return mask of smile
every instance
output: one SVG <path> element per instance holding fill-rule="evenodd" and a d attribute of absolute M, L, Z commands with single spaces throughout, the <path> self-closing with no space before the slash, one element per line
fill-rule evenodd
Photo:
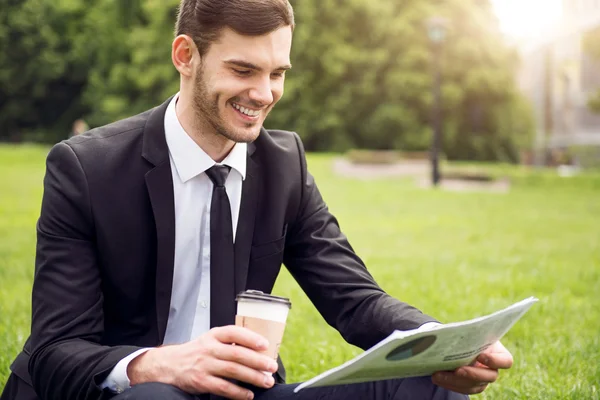
<path fill-rule="evenodd" d="M 232 106 L 241 113 L 249 117 L 258 117 L 260 114 L 261 110 L 253 110 L 239 105 L 235 103 L 231 103 Z"/>

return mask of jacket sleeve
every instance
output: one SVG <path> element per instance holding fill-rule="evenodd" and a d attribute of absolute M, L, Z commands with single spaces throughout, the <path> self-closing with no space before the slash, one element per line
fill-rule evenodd
<path fill-rule="evenodd" d="M 318 310 L 328 323 L 339 331 L 346 341 L 364 349 L 368 349 L 395 330 L 407 330 L 416 328 L 435 319 L 425 315 L 415 308 L 388 295 L 378 286 L 359 257 L 355 253 L 340 229 L 337 220 L 329 211 L 321 196 L 313 178 L 307 171 L 305 156 L 300 139 L 296 136 L 300 156 L 302 180 L 301 199 L 298 215 L 294 223 L 289 226 L 284 257 L 284 263 Z"/>
<path fill-rule="evenodd" d="M 100 345 L 104 327 L 102 280 L 95 243 L 93 210 L 91 204 L 86 176 L 77 156 L 68 144 L 60 143 L 53 147 L 47 158 L 41 214 L 37 226 L 37 243 L 32 302 L 31 357 L 29 363 L 29 370 L 34 388 L 42 400 L 99 399 L 105 396 L 99 385 L 119 360 L 138 349 L 132 346 L 109 347 Z"/>

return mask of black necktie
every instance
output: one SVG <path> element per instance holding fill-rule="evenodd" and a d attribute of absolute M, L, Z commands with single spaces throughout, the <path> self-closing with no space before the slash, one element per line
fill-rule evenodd
<path fill-rule="evenodd" d="M 211 295 L 210 326 L 215 327 L 233 324 L 235 316 L 234 259 L 234 248 L 232 222 L 230 203 L 224 185 L 231 168 L 223 165 L 215 165 L 205 172 L 214 184 L 212 195 L 210 218 L 210 279 Z"/>

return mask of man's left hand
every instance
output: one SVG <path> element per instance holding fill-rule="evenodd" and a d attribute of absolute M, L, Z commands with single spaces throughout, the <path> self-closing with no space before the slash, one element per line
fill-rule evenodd
<path fill-rule="evenodd" d="M 513 363 L 513 359 L 512 355 L 500 342 L 496 342 L 482 353 L 478 357 L 474 363 L 469 366 L 461 367 L 453 371 L 436 372 L 432 378 L 433 383 L 437 385 L 458 393 L 469 394 L 477 394 L 483 392 L 489 384 L 497 380 L 499 373 L 498 369 L 508 369 L 512 367 Z"/>

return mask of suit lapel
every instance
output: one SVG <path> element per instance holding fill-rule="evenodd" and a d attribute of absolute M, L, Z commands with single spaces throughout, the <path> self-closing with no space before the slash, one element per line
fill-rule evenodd
<path fill-rule="evenodd" d="M 164 129 L 164 115 L 171 98 L 162 105 L 154 109 L 150 115 L 144 133 L 143 151 L 142 156 L 155 167 L 144 175 L 154 217 L 156 229 L 156 284 L 155 293 L 157 326 L 159 345 L 163 342 L 168 319 L 173 277 L 175 249 L 175 211 L 172 175 Z"/>
<path fill-rule="evenodd" d="M 246 178 L 243 183 L 241 201 L 234 249 L 235 253 L 235 291 L 236 295 L 246 289 L 246 284 L 248 273 L 250 255 L 254 230 L 256 213 L 259 199 L 260 176 L 258 164 L 251 158 L 255 150 L 255 146 L 252 142 L 248 147 L 247 170 Z"/>
<path fill-rule="evenodd" d="M 163 342 L 168 319 L 172 286 L 174 266 L 175 232 L 174 199 L 170 163 L 165 163 L 146 173 L 146 182 L 154 216 L 156 228 L 156 310 L 159 343 Z"/>

